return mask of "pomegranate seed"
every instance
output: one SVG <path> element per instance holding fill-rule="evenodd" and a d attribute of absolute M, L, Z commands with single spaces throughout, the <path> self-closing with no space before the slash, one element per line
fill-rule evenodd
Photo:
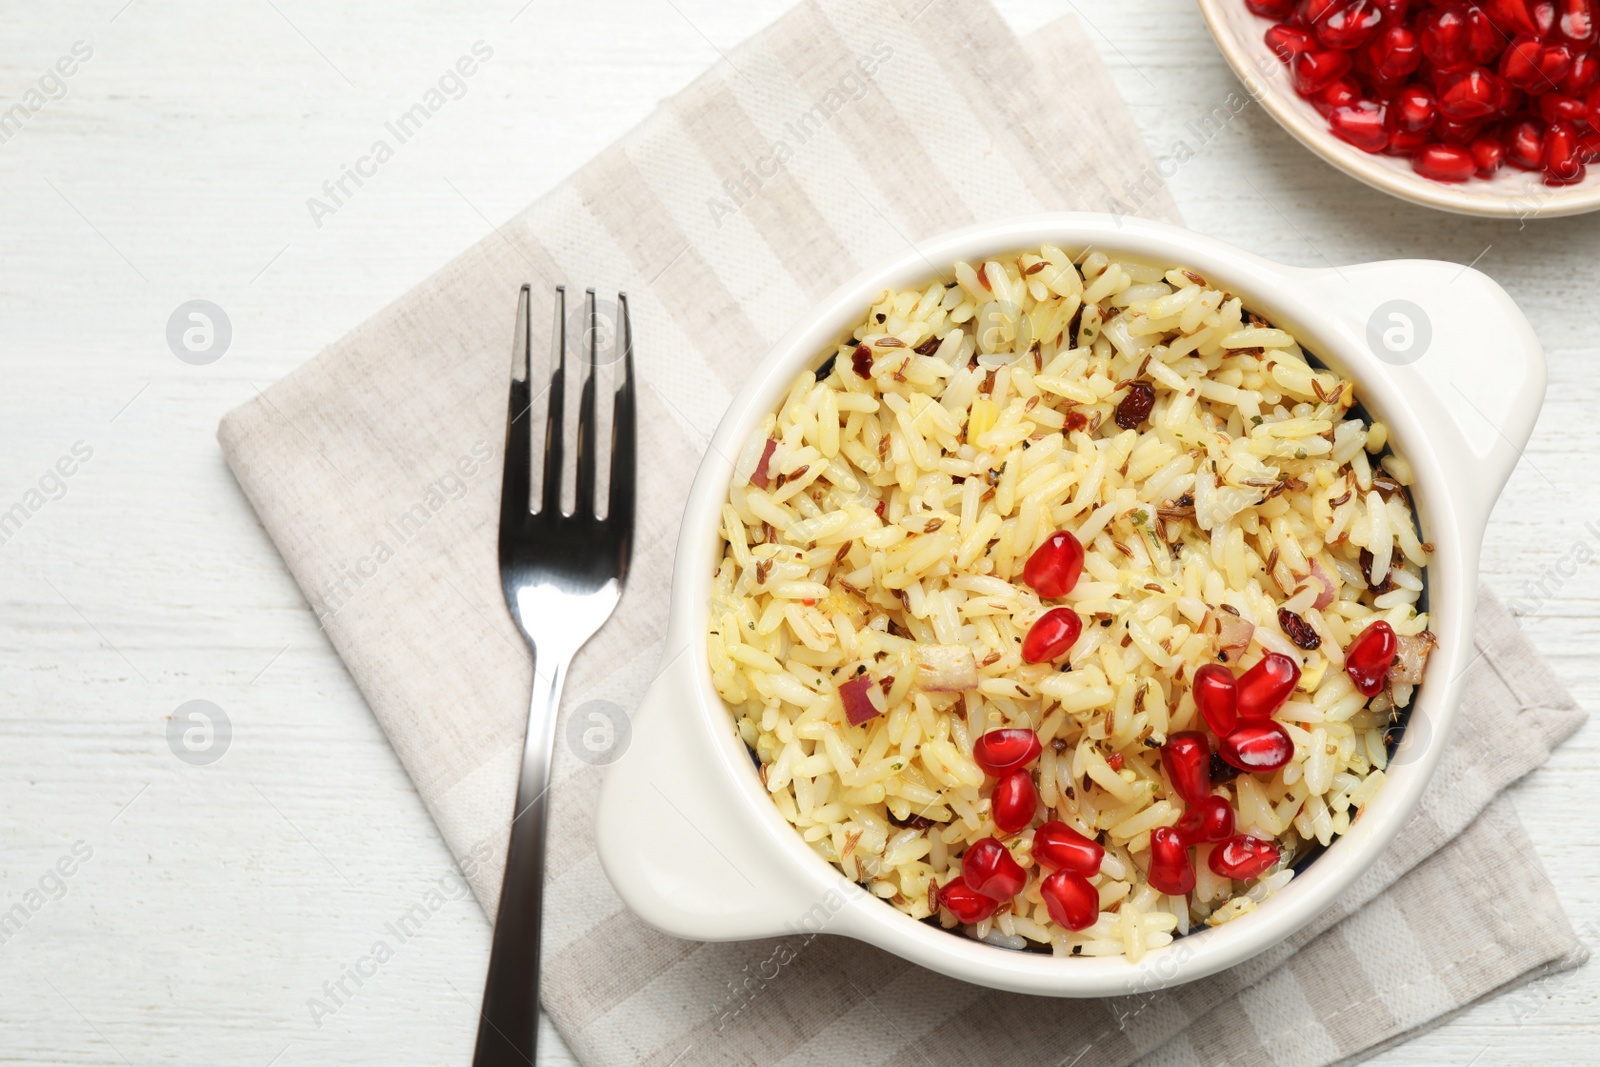
<path fill-rule="evenodd" d="M 1150 858 L 1147 874 L 1148 884 L 1159 892 L 1174 896 L 1188 894 L 1195 886 L 1195 873 L 1188 850 L 1176 830 L 1171 827 L 1161 827 L 1152 831 L 1150 841 Z"/>
<path fill-rule="evenodd" d="M 1440 71 L 1452 71 L 1470 66 L 1472 61 L 1468 51 L 1468 22 L 1464 5 L 1451 3 L 1437 6 L 1425 12 L 1418 18 L 1419 42 L 1423 53 Z"/>
<path fill-rule="evenodd" d="M 1326 47 L 1347 50 L 1359 47 L 1371 40 L 1381 27 L 1383 20 L 1383 11 L 1371 0 L 1345 0 L 1328 9 L 1322 18 L 1315 23 L 1316 37 Z"/>
<path fill-rule="evenodd" d="M 1600 160 L 1600 132 L 1592 129 L 1580 133 L 1580 158 L 1587 164 Z"/>
<path fill-rule="evenodd" d="M 967 887 L 995 901 L 1009 900 L 1021 891 L 1027 880 L 1026 873 L 1003 844 L 995 838 L 986 838 L 969 846 L 962 858 L 962 879 Z"/>
<path fill-rule="evenodd" d="M 1389 134 L 1385 126 L 1385 111 L 1384 106 L 1368 102 L 1354 107 L 1341 107 L 1334 109 L 1328 117 L 1330 127 L 1335 136 L 1366 152 L 1378 153 L 1388 146 Z"/>
<path fill-rule="evenodd" d="M 1398 80 L 1406 77 L 1416 71 L 1422 59 L 1419 41 L 1415 33 L 1403 25 L 1390 25 L 1368 45 L 1365 53 L 1375 74 L 1384 79 Z"/>
<path fill-rule="evenodd" d="M 1561 92 L 1574 97 L 1583 97 L 1600 82 L 1600 59 L 1594 52 L 1585 52 L 1573 57 L 1569 70 L 1560 80 L 1558 87 Z"/>
<path fill-rule="evenodd" d="M 1585 175 L 1586 167 L 1580 155 L 1579 140 L 1576 128 L 1570 121 L 1558 120 L 1550 124 L 1545 135 L 1543 163 L 1544 179 L 1547 185 L 1567 185 L 1581 181 Z"/>
<path fill-rule="evenodd" d="M 1413 167 L 1419 174 L 1439 182 L 1464 182 L 1476 173 L 1476 162 L 1470 152 L 1460 146 L 1436 143 L 1425 146 L 1413 156 Z"/>
<path fill-rule="evenodd" d="M 1461 146 L 1468 145 L 1481 134 L 1486 124 L 1486 119 L 1479 119 L 1463 121 L 1441 118 L 1434 127 L 1432 135 L 1446 144 Z"/>
<path fill-rule="evenodd" d="M 1224 797 L 1210 796 L 1187 810 L 1174 827 L 1184 844 L 1190 846 L 1205 843 L 1220 843 L 1232 837 L 1235 831 L 1235 815 L 1233 809 Z"/>
<path fill-rule="evenodd" d="M 1378 620 L 1367 627 L 1353 640 L 1345 652 L 1345 670 L 1358 692 L 1367 697 L 1375 696 L 1381 691 L 1386 673 L 1394 662 L 1398 647 L 1397 637 L 1389 622 Z"/>
<path fill-rule="evenodd" d="M 1537 27 L 1529 11 L 1525 0 L 1480 0 L 1478 5 L 1496 26 L 1507 36 L 1536 33 Z"/>
<path fill-rule="evenodd" d="M 1130 384 L 1127 392 L 1115 410 L 1114 419 L 1118 427 L 1125 430 L 1135 429 L 1143 423 L 1151 412 L 1155 399 L 1154 388 L 1148 382 L 1137 381 Z"/>
<path fill-rule="evenodd" d="M 1227 763 L 1244 771 L 1259 773 L 1271 773 L 1288 763 L 1294 752 L 1293 742 L 1284 727 L 1276 721 L 1244 722 L 1222 740 L 1218 752 Z"/>
<path fill-rule="evenodd" d="M 1558 92 L 1550 92 L 1538 97 L 1538 112 L 1549 123 L 1560 121 L 1574 123 L 1587 121 L 1587 108 L 1585 102 Z"/>
<path fill-rule="evenodd" d="M 1349 78 L 1340 78 L 1318 93 L 1313 103 L 1318 112 L 1326 118 L 1336 109 L 1356 105 L 1360 100 L 1360 91 L 1355 81 Z"/>
<path fill-rule="evenodd" d="M 1386 26 L 1403 24 L 1409 11 L 1410 0 L 1376 0 L 1377 4 L 1383 13 Z"/>
<path fill-rule="evenodd" d="M 1349 72 L 1353 64 L 1349 54 L 1338 50 L 1315 49 L 1294 55 L 1289 62 L 1291 76 L 1295 89 L 1300 95 L 1309 97 Z"/>
<path fill-rule="evenodd" d="M 965 884 L 958 876 L 938 891 L 936 903 L 950 911 L 961 923 L 974 924 L 990 917 L 998 907 L 1000 902 L 977 892 Z M 930 900 L 930 908 L 934 907 L 935 902 Z"/>
<path fill-rule="evenodd" d="M 1116 752 L 1107 758 L 1107 764 L 1113 772 L 1120 772 L 1124 765 L 1125 760 L 1124 755 L 1120 752 Z"/>
<path fill-rule="evenodd" d="M 1492 137 L 1480 136 L 1468 146 L 1478 167 L 1477 173 L 1481 177 L 1491 177 L 1504 162 L 1505 150 L 1504 144 Z"/>
<path fill-rule="evenodd" d="M 1031 627 L 1022 644 L 1022 659 L 1026 664 L 1048 662 L 1065 654 L 1078 639 L 1082 631 L 1082 619 L 1069 608 L 1056 608 L 1047 612 Z"/>
<path fill-rule="evenodd" d="M 1278 863 L 1282 854 L 1274 843 L 1245 834 L 1238 834 L 1211 851 L 1208 864 L 1214 873 L 1222 877 L 1243 881 L 1257 877 Z"/>
<path fill-rule="evenodd" d="M 1467 21 L 1466 39 L 1468 55 L 1475 63 L 1486 64 L 1495 59 L 1505 46 L 1506 38 L 1479 7 L 1474 5 L 1468 7 L 1466 15 Z"/>
<path fill-rule="evenodd" d="M 1438 94 L 1438 109 L 1441 114 L 1452 119 L 1467 120 L 1485 117 L 1495 111 L 1501 99 L 1502 85 L 1499 78 L 1481 66 L 1449 73 L 1442 78 Z"/>
<path fill-rule="evenodd" d="M 1438 114 L 1434 94 L 1423 85 L 1409 85 L 1402 89 L 1389 109 L 1389 115 L 1395 129 L 1408 133 L 1418 134 L 1427 132 L 1434 123 Z"/>
<path fill-rule="evenodd" d="M 1262 17 L 1273 19 L 1281 19 L 1289 17 L 1295 5 L 1295 0 L 1245 0 L 1246 6 L 1255 14 Z"/>
<path fill-rule="evenodd" d="M 1041 745 L 1037 735 L 1032 729 L 1020 728 L 1008 728 L 988 731 L 973 741 L 973 754 L 975 762 L 990 776 L 998 778 L 1014 770 L 1028 766 L 1041 754 Z"/>
<path fill-rule="evenodd" d="M 1076 585 L 1082 573 L 1084 561 L 1084 547 L 1071 532 L 1058 531 L 1049 536 L 1030 557 L 1024 567 L 1023 576 L 1024 582 L 1048 600 L 1066 596 Z"/>
<path fill-rule="evenodd" d="M 1031 772 L 1025 770 L 1013 770 L 998 780 L 992 795 L 992 816 L 996 828 L 1007 834 L 1019 832 L 1031 823 L 1038 806 L 1038 795 Z"/>
<path fill-rule="evenodd" d="M 1385 152 L 1390 155 L 1411 156 L 1428 142 L 1428 133 L 1411 133 L 1399 130 L 1391 132 L 1390 143 Z"/>
<path fill-rule="evenodd" d="M 1300 0 L 1296 15 L 1296 21 L 1306 26 L 1313 27 L 1329 15 L 1334 8 L 1345 2 L 1345 0 Z"/>
<path fill-rule="evenodd" d="M 1239 718 L 1246 720 L 1268 720 L 1285 703 L 1299 681 L 1301 671 L 1298 663 L 1290 657 L 1277 652 L 1268 652 L 1259 662 L 1239 678 L 1237 706 Z"/>
<path fill-rule="evenodd" d="M 1600 27 L 1597 23 L 1593 0 L 1559 0 L 1557 29 L 1562 38 L 1582 50 L 1593 46 L 1600 37 Z"/>
<path fill-rule="evenodd" d="M 1230 733 L 1237 723 L 1237 705 L 1238 693 L 1237 682 L 1229 668 L 1220 664 L 1206 664 L 1195 671 L 1192 682 L 1192 691 L 1198 710 L 1209 728 L 1220 737 Z"/>
<path fill-rule="evenodd" d="M 1176 792 L 1189 804 L 1197 804 L 1210 795 L 1211 787 L 1210 762 L 1211 750 L 1205 734 L 1198 731 L 1184 731 L 1170 735 L 1161 749 L 1161 762 Z"/>
<path fill-rule="evenodd" d="M 1510 84 L 1527 91 L 1542 92 L 1555 88 L 1557 83 L 1569 75 L 1574 63 L 1573 53 L 1566 45 L 1544 43 L 1531 36 L 1522 36 L 1514 40 L 1501 55 L 1499 68 L 1503 78 Z"/>
<path fill-rule="evenodd" d="M 1537 170 L 1541 168 L 1543 159 L 1544 125 L 1527 119 L 1513 125 L 1507 132 L 1503 139 L 1507 149 L 1506 162 L 1523 170 Z"/>
<path fill-rule="evenodd" d="M 1070 930 L 1083 930 L 1094 924 L 1099 916 L 1099 891 L 1081 875 L 1063 870 L 1047 876 L 1040 885 L 1040 892 L 1052 921 Z"/>
<path fill-rule="evenodd" d="M 1549 0 L 1530 4 L 1529 10 L 1535 24 L 1535 34 L 1543 39 L 1551 37 L 1556 32 L 1557 20 L 1557 5 Z"/>
<path fill-rule="evenodd" d="M 1587 97 L 1587 120 L 1592 128 L 1600 130 L 1600 86 L 1596 86 Z"/>
<path fill-rule="evenodd" d="M 1101 845 L 1063 823 L 1058 821 L 1049 821 L 1040 825 L 1034 832 L 1032 852 L 1034 859 L 1046 868 L 1073 873 L 1088 877 L 1098 873 L 1105 852 Z"/>
<path fill-rule="evenodd" d="M 1286 25 L 1275 25 L 1267 30 L 1264 36 L 1266 44 L 1283 63 L 1289 63 L 1293 57 L 1316 47 L 1316 40 L 1312 34 L 1300 28 Z"/>

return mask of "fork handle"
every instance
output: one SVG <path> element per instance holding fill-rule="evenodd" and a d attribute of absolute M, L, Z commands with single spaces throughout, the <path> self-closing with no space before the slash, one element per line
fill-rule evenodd
<path fill-rule="evenodd" d="M 473 1062 L 474 1067 L 527 1067 L 534 1062 L 539 1022 L 539 972 L 548 798 L 557 712 L 571 657 L 557 657 L 548 675 L 540 674 L 538 653 L 535 648 L 532 695 L 514 816 L 512 821 Z"/>

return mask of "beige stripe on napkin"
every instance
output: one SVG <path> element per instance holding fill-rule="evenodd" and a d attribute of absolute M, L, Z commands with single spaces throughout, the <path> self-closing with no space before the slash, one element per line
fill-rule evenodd
<path fill-rule="evenodd" d="M 640 361 L 641 486 L 634 569 L 616 616 L 575 662 L 564 709 L 603 699 L 631 708 L 657 669 L 681 502 L 721 411 L 768 346 L 839 282 L 913 241 L 968 222 L 1040 210 L 1110 208 L 1175 221 L 1175 209 L 1089 41 L 1066 19 L 1019 42 L 987 5 L 936 0 L 820 0 L 801 4 L 673 99 L 624 139 L 346 338 L 224 420 L 218 435 L 234 472 L 366 698 L 492 915 L 530 685 L 530 659 L 501 602 L 494 548 L 512 314 L 518 285 L 533 283 L 536 316 L 549 316 L 554 283 L 629 292 Z M 869 947 L 831 937 L 705 946 L 656 934 L 624 909 L 600 872 L 592 841 L 593 802 L 601 773 L 558 745 L 545 937 L 545 1008 L 586 1064 L 795 1062 L 1060 1063 L 1331 1062 L 1393 1040 L 1501 987 L 1578 959 L 1575 940 L 1499 791 L 1542 761 L 1582 717 L 1494 602 L 1486 601 L 1468 706 L 1422 812 L 1381 864 L 1318 925 L 1235 970 L 1156 995 L 1060 1003 L 995 993 L 925 972 Z M 1465 962 L 1436 947 L 1473 924 L 1494 930 Z M 1514 870 L 1480 861 L 1511 843 L 1529 860 Z M 1458 898 L 1447 915 L 1429 904 L 1448 891 Z M 1285 1034 L 1313 1036 L 1288 1051 Z M 1515 920 L 1489 914 L 1498 899 Z"/>

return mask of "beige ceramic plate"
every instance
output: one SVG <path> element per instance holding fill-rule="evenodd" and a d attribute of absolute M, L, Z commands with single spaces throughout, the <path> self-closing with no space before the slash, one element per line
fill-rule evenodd
<path fill-rule="evenodd" d="M 1458 185 L 1434 182 L 1415 173 L 1408 158 L 1368 154 L 1334 137 L 1320 114 L 1294 92 L 1285 67 L 1267 47 L 1262 36 L 1272 23 L 1249 12 L 1242 0 L 1196 0 L 1226 60 L 1249 91 L 1278 122 L 1309 149 L 1349 175 L 1373 187 L 1414 203 L 1456 213 L 1503 218 L 1558 217 L 1600 209 L 1600 170 L 1592 169 L 1586 181 L 1563 187 L 1546 186 L 1537 174 L 1507 167 L 1491 180 L 1477 179 Z"/>

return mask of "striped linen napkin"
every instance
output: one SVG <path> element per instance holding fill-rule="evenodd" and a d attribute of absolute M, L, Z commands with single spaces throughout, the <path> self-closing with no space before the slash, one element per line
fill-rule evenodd
<path fill-rule="evenodd" d="M 617 615 L 579 657 L 568 685 L 567 711 L 594 700 L 632 707 L 652 676 L 663 640 L 673 547 L 685 492 L 717 418 L 755 361 L 816 300 L 853 273 L 923 237 L 976 220 L 1041 210 L 1122 208 L 1173 221 L 1177 214 L 1090 44 L 1069 19 L 1019 41 L 986 4 L 893 0 L 808 0 L 736 51 L 597 159 L 354 332 L 223 420 L 218 435 L 232 469 L 371 706 L 490 915 L 495 906 L 532 668 L 501 601 L 495 555 L 499 463 L 515 289 L 530 281 L 544 315 L 557 279 L 630 293 L 642 383 L 640 521 L 633 574 Z M 622 907 L 599 868 L 591 834 L 600 769 L 558 745 L 546 919 L 544 1006 L 585 1064 L 767 1063 L 1324 1064 L 1358 1057 L 1433 1024 L 1475 1000 L 1585 958 L 1502 789 L 1543 760 L 1584 718 L 1493 597 L 1484 596 L 1465 714 L 1417 817 L 1374 870 L 1313 927 L 1237 969 L 1165 992 L 1072 1004 L 998 993 L 937 976 L 865 945 L 830 937 L 722 945 L 681 942 L 649 929 Z"/>

